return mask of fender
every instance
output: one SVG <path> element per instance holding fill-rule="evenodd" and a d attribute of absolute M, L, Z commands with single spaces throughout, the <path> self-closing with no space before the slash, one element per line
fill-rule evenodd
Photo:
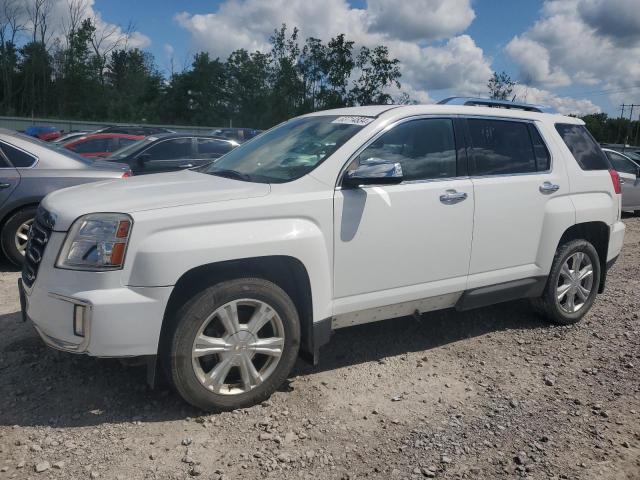
<path fill-rule="evenodd" d="M 141 234 L 141 244 L 129 246 L 136 251 L 126 253 L 129 258 L 134 254 L 127 283 L 131 286 L 172 286 L 188 271 L 201 265 L 261 256 L 288 256 L 297 259 L 306 268 L 311 286 L 314 322 L 332 316 L 331 303 L 332 295 L 331 282 L 332 248 L 319 226 L 306 218 L 286 218 L 256 219 L 244 221 L 194 225 L 158 230 Z"/>

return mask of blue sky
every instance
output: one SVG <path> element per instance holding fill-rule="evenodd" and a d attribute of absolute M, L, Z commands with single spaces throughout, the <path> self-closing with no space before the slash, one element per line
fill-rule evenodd
<path fill-rule="evenodd" d="M 140 44 L 154 54 L 158 65 L 168 71 L 170 51 L 174 59 L 174 67 L 180 70 L 195 52 L 202 50 L 224 57 L 234 48 L 264 48 L 269 32 L 283 22 L 301 28 L 303 36 L 329 36 L 342 31 L 359 44 L 386 44 L 403 65 L 403 89 L 419 101 L 436 101 L 450 94 L 483 94 L 489 72 L 505 70 L 520 83 L 517 90 L 520 98 L 539 103 L 549 103 L 565 113 L 584 113 L 601 110 L 616 116 L 622 101 L 640 103 L 640 39 L 639 0 L 402 0 L 243 0 L 182 0 L 178 2 L 143 0 L 96 0 L 92 8 L 105 22 L 125 25 L 131 20 L 146 40 Z"/>

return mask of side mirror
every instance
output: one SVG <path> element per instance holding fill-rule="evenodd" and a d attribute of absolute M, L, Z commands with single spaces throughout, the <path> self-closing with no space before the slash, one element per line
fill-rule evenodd
<path fill-rule="evenodd" d="M 396 162 L 391 162 L 376 158 L 369 158 L 366 162 L 361 164 L 354 170 L 347 172 L 343 178 L 342 186 L 349 188 L 356 188 L 361 185 L 389 185 L 401 183 L 403 180 L 403 174 L 401 164 Z"/>

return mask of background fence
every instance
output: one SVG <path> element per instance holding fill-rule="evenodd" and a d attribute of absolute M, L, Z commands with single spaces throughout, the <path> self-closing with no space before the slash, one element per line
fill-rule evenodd
<path fill-rule="evenodd" d="M 85 121 L 65 120 L 45 118 L 13 117 L 0 116 L 0 128 L 5 128 L 14 130 L 23 131 L 28 127 L 34 125 L 45 125 L 55 127 L 65 132 L 76 131 L 93 131 L 107 126 L 118 125 L 132 125 L 128 123 L 101 122 Z M 147 124 L 145 123 L 140 125 L 163 127 L 178 132 L 184 132 L 205 134 L 222 127 L 198 126 L 170 125 Z"/>

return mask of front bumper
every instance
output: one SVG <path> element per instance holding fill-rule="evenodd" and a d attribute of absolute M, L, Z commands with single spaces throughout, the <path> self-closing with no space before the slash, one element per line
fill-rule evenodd
<path fill-rule="evenodd" d="M 25 295 L 26 303 L 25 314 L 45 343 L 53 348 L 74 353 L 82 353 L 102 357 L 125 357 L 157 354 L 158 345 L 164 312 L 172 287 L 126 287 L 102 290 L 82 290 L 71 294 L 67 291 L 63 294 L 59 292 L 43 290 L 36 286 Z M 84 336 L 79 336 L 74 331 L 74 310 L 77 306 L 84 306 Z"/>
<path fill-rule="evenodd" d="M 53 232 L 39 268 L 36 280 L 31 287 L 22 289 L 23 318 L 32 323 L 44 342 L 51 347 L 68 352 L 104 357 L 122 357 L 148 355 L 156 355 L 165 309 L 173 287 L 132 287 L 121 284 L 121 271 L 103 272 L 84 272 L 54 268 L 55 258 L 65 234 Z M 83 306 L 84 336 L 77 335 L 74 331 L 74 310 L 77 306 Z"/>

